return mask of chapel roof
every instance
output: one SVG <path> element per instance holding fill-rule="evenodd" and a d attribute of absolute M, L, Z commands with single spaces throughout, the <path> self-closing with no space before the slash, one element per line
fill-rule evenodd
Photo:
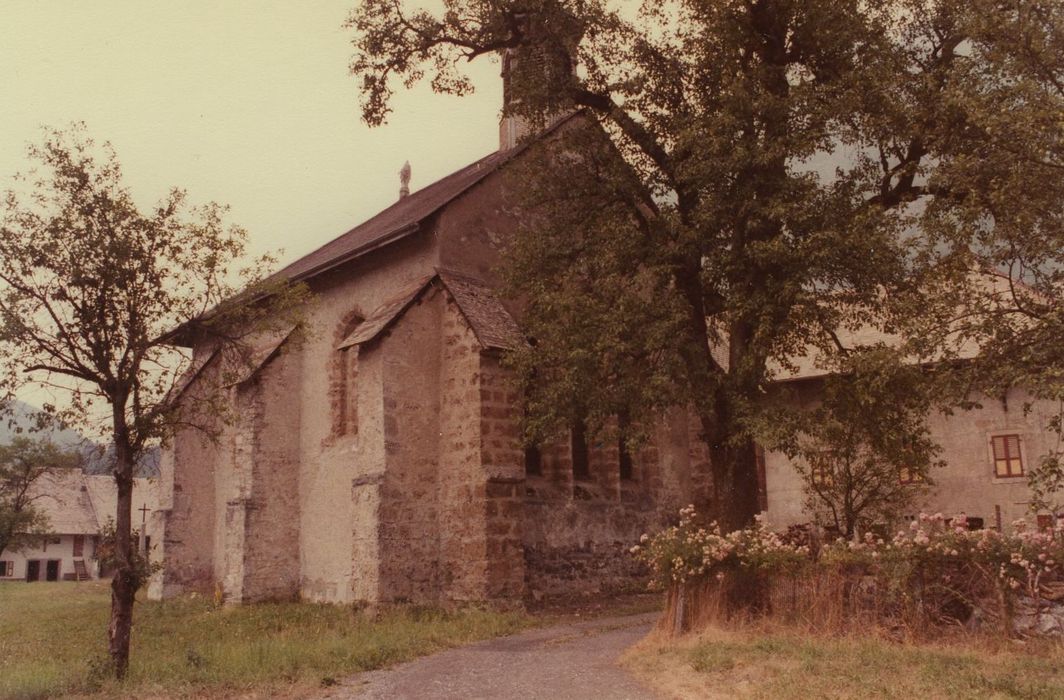
<path fill-rule="evenodd" d="M 291 281 L 304 280 L 418 231 L 421 223 L 526 150 L 529 146 L 555 131 L 582 112 L 577 111 L 557 120 L 533 138 L 512 149 L 494 152 L 423 188 L 403 197 L 387 208 L 336 238 L 278 271 L 270 278 Z"/>
<path fill-rule="evenodd" d="M 346 337 L 341 342 L 337 348 L 342 348 L 370 342 L 386 331 L 429 287 L 438 282 L 448 293 L 472 330 L 482 348 L 491 349 L 511 350 L 520 347 L 525 341 L 516 322 L 492 290 L 481 281 L 447 270 L 438 270 L 436 274 L 419 280 L 398 293 L 375 310 Z"/>
<path fill-rule="evenodd" d="M 275 273 L 274 277 L 295 281 L 302 280 L 415 232 L 419 224 L 492 173 L 512 157 L 511 153 L 495 152 L 403 198 L 369 219 Z"/>
<path fill-rule="evenodd" d="M 450 203 L 527 150 L 532 145 L 542 140 L 582 114 L 580 109 L 559 118 L 534 137 L 513 148 L 494 152 L 427 186 L 400 199 L 374 216 L 269 276 L 265 283 L 283 283 L 303 281 L 393 242 L 403 239 L 420 231 L 422 224 Z M 172 330 L 169 337 L 178 345 L 191 345 L 189 331 L 196 323 L 187 322 Z M 235 298 L 248 302 L 259 298 L 245 290 Z M 197 369 L 187 377 L 178 393 L 196 377 Z M 203 318 L 211 316 L 215 311 L 209 311 Z"/>

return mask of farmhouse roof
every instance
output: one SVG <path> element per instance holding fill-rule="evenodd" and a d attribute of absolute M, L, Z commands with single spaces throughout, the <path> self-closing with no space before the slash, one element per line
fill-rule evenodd
<path fill-rule="evenodd" d="M 33 493 L 36 495 L 33 506 L 46 516 L 48 531 L 58 534 L 73 534 L 77 535 L 96 534 L 100 528 L 89 492 L 86 487 L 85 476 L 79 469 L 65 469 L 48 472 L 34 483 Z"/>
<path fill-rule="evenodd" d="M 89 475 L 78 469 L 65 469 L 46 472 L 32 485 L 33 506 L 47 517 L 46 529 L 57 535 L 96 535 L 107 521 L 114 518 L 117 501 L 117 491 L 114 479 L 109 475 Z M 144 478 L 134 478 L 133 510 L 146 504 L 152 512 L 157 509 L 155 484 Z"/>

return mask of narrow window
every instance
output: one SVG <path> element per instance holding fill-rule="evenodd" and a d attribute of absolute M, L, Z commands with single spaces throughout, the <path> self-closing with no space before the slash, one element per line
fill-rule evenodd
<path fill-rule="evenodd" d="M 627 447 L 625 437 L 622 435 L 619 439 L 619 473 L 620 479 L 626 481 L 634 479 L 632 457 Z"/>
<path fill-rule="evenodd" d="M 542 474 L 542 457 L 540 448 L 536 445 L 530 445 L 525 447 L 524 454 L 525 471 L 527 475 L 531 475 L 538 476 Z"/>
<path fill-rule="evenodd" d="M 811 460 L 810 471 L 810 475 L 812 483 L 817 486 L 821 486 L 831 488 L 834 484 L 834 455 L 829 451 L 824 451 L 819 453 Z"/>
<path fill-rule="evenodd" d="M 1009 435 L 994 436 L 992 440 L 995 474 L 998 478 L 1024 476 L 1024 471 L 1020 451 L 1019 435 L 1014 434 Z"/>
<path fill-rule="evenodd" d="M 334 379 L 332 388 L 333 398 L 333 431 L 335 435 L 356 434 L 358 429 L 357 402 L 355 392 L 358 370 L 358 346 L 353 346 L 337 350 L 338 355 L 335 359 Z"/>
<path fill-rule="evenodd" d="M 363 320 L 362 316 L 353 312 L 347 318 L 337 329 L 335 354 L 330 363 L 329 372 L 330 385 L 329 394 L 332 412 L 332 436 L 337 437 L 349 434 L 356 434 L 358 429 L 357 402 L 355 391 L 357 383 L 359 346 L 351 340 L 352 335 Z"/>
<path fill-rule="evenodd" d="M 764 512 L 768 510 L 767 487 L 767 477 L 765 455 L 764 449 L 759 445 L 755 445 L 755 460 L 757 473 L 758 491 L 758 501 L 760 511 Z"/>
<path fill-rule="evenodd" d="M 618 456 L 619 478 L 623 481 L 634 480 L 633 459 L 627 444 L 627 437 L 629 422 L 628 416 L 622 413 L 618 417 Z"/>
<path fill-rule="evenodd" d="M 906 467 L 901 467 L 899 470 L 899 483 L 908 485 L 909 484 L 916 484 L 924 482 L 924 477 L 920 472 Z"/>
<path fill-rule="evenodd" d="M 572 473 L 574 479 L 590 479 L 589 457 L 589 453 L 586 435 L 586 425 L 583 420 L 579 420 L 573 424 L 571 431 L 571 447 Z"/>

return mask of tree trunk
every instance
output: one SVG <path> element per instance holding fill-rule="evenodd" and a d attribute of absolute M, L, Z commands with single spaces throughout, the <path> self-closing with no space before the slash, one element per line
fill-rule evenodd
<path fill-rule="evenodd" d="M 759 489 L 756 457 L 754 443 L 751 439 L 743 439 L 742 444 L 737 447 L 729 446 L 718 439 L 709 441 L 710 456 L 712 467 L 716 519 L 725 533 L 752 525 L 760 509 L 758 494 Z"/>
<path fill-rule="evenodd" d="M 721 390 L 716 397 L 713 414 L 700 417 L 709 453 L 712 471 L 715 517 L 724 533 L 750 526 L 760 509 L 756 451 L 753 438 L 743 437 L 742 427 L 735 424 L 730 404 L 725 393 Z"/>
<path fill-rule="evenodd" d="M 115 570 L 112 582 L 112 594 L 111 615 L 108 632 L 109 642 L 109 651 L 116 678 L 123 679 L 128 672 L 134 601 L 137 585 L 132 546 L 131 527 L 133 476 L 133 454 L 126 439 L 128 435 L 125 425 L 116 419 L 116 459 L 114 474 L 117 487 L 117 504 L 115 526 Z"/>

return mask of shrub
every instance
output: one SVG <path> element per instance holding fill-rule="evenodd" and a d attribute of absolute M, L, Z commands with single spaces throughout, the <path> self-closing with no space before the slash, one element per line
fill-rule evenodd
<path fill-rule="evenodd" d="M 653 582 L 661 586 L 683 583 L 689 580 L 710 577 L 718 577 L 740 568 L 765 572 L 789 570 L 803 565 L 809 561 L 809 546 L 791 544 L 778 534 L 768 529 L 760 517 L 754 526 L 723 535 L 715 522 L 705 526 L 699 525 L 695 507 L 690 505 L 680 510 L 680 523 L 651 537 L 644 534 L 639 544 L 630 551 L 650 568 Z"/>
<path fill-rule="evenodd" d="M 651 569 L 654 584 L 669 590 L 671 614 L 675 617 L 732 615 L 736 612 L 720 604 L 730 587 L 749 586 L 754 575 L 758 612 L 816 627 L 859 627 L 871 623 L 923 633 L 942 626 L 962 624 L 972 629 L 993 621 L 1002 633 L 1014 634 L 1014 616 L 1019 609 L 1038 618 L 1048 606 L 1042 596 L 1047 585 L 1064 581 L 1064 541 L 1059 530 L 1031 531 L 1019 520 L 1008 534 L 990 530 L 970 531 L 964 515 L 948 519 L 941 514 L 923 515 L 889 539 L 869 533 L 862 539 L 819 543 L 813 538 L 772 532 L 762 519 L 745 529 L 723 535 L 715 524 L 700 525 L 693 505 L 681 510 L 679 524 L 642 539 L 631 551 Z M 679 630 L 689 621 L 676 618 L 672 624 Z"/>

